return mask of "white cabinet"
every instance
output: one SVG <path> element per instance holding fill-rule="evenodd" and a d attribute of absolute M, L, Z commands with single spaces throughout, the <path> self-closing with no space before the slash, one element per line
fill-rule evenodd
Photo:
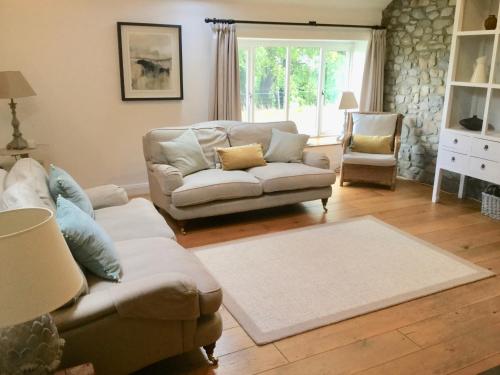
<path fill-rule="evenodd" d="M 499 0 L 457 0 L 454 27 L 450 55 L 450 65 L 447 82 L 435 179 L 433 193 L 433 202 L 438 202 L 443 170 L 459 173 L 461 177 L 459 197 L 463 197 L 466 175 L 500 185 L 500 54 L 499 50 L 500 20 L 495 30 L 485 30 L 484 21 L 489 15 L 493 14 L 500 18 L 499 9 Z M 471 82 L 478 60 L 486 60 L 482 82 Z M 481 120 L 477 130 L 466 129 L 460 121 L 474 116 Z"/>

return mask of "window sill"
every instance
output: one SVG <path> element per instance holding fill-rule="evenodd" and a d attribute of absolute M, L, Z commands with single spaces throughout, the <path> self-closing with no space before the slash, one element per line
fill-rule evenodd
<path fill-rule="evenodd" d="M 337 136 L 327 136 L 325 137 L 310 137 L 308 143 L 307 142 L 307 147 L 332 146 L 330 145 L 341 145 L 343 141 L 339 141 Z"/>

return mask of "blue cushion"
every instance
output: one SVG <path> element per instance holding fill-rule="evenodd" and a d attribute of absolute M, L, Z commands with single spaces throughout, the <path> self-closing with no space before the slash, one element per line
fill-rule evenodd
<path fill-rule="evenodd" d="M 91 272 L 103 278 L 118 281 L 120 278 L 121 269 L 113 242 L 104 230 L 88 215 L 70 201 L 60 196 L 57 199 L 56 219 L 67 243 L 76 261 L 82 266 Z"/>
<path fill-rule="evenodd" d="M 69 200 L 94 219 L 94 212 L 92 204 L 90 200 L 84 191 L 74 179 L 64 170 L 51 164 L 49 178 L 49 190 L 55 202 L 59 195 Z"/>

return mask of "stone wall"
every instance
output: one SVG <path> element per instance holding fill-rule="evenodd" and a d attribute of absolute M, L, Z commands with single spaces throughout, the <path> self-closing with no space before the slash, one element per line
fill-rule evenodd
<path fill-rule="evenodd" d="M 385 72 L 384 107 L 386 111 L 403 113 L 405 117 L 402 134 L 402 142 L 398 172 L 400 176 L 432 184 L 434 177 L 447 74 L 456 0 L 393 0 L 384 11 L 382 24 L 387 27 L 387 48 Z M 443 189 L 453 192 L 458 191 L 458 175 L 446 172 L 443 182 Z M 467 194 L 472 197 L 479 198 L 484 185 L 475 180 L 470 180 L 467 185 Z"/>

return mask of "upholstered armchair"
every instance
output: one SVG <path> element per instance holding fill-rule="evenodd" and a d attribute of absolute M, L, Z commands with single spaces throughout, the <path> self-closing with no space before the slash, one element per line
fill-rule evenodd
<path fill-rule="evenodd" d="M 393 191 L 395 188 L 398 157 L 403 117 L 401 114 L 364 112 L 354 112 L 349 114 L 346 135 L 343 142 L 343 154 L 341 167 L 340 184 L 342 187 L 344 182 L 364 182 L 375 183 L 389 186 Z M 372 136 L 378 136 L 383 137 L 392 136 L 390 147 L 390 153 L 374 153 L 358 152 L 352 149 L 353 135 Z"/>

